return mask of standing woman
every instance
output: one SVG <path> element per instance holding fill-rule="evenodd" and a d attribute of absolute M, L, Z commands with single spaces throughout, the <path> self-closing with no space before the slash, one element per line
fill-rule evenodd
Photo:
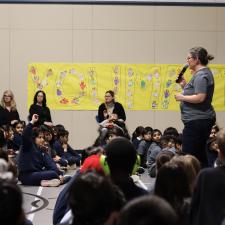
<path fill-rule="evenodd" d="M 0 105 L 0 126 L 5 125 L 11 125 L 20 120 L 18 112 L 16 107 L 16 103 L 14 99 L 14 96 L 11 90 L 5 90 L 3 94 Z"/>
<path fill-rule="evenodd" d="M 113 91 L 111 90 L 107 90 L 105 94 L 105 102 L 100 105 L 98 109 L 98 122 L 100 123 L 105 120 L 109 118 L 112 114 L 117 114 L 118 118 L 118 120 L 122 120 L 124 122 L 126 119 L 126 115 L 123 107 L 121 103 L 115 101 L 115 95 Z"/>
<path fill-rule="evenodd" d="M 38 124 L 36 125 L 40 125 L 44 124 L 48 126 L 53 126 L 51 116 L 50 111 L 46 104 L 46 95 L 44 91 L 40 90 L 38 91 L 37 91 L 34 97 L 33 103 L 30 107 L 29 112 L 29 121 L 31 121 L 33 114 L 37 114 L 39 117 Z"/>
<path fill-rule="evenodd" d="M 207 66 L 209 61 L 213 59 L 214 57 L 208 54 L 207 50 L 201 47 L 194 47 L 189 50 L 189 53 L 187 58 L 187 62 L 191 71 L 193 72 L 193 77 L 187 84 L 183 78 L 180 83 L 183 88 L 182 94 L 175 95 L 175 100 L 180 101 L 181 113 L 181 117 L 184 124 L 182 146 L 182 152 L 193 155 L 198 158 L 201 163 L 203 167 L 207 166 L 206 147 L 206 142 L 209 137 L 211 129 L 215 122 L 216 115 L 213 107 L 211 104 L 213 98 L 214 88 L 214 80 L 213 75 L 211 71 Z"/>

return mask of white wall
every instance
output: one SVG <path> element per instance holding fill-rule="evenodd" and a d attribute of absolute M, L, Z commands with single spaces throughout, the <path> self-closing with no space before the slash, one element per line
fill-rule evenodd
<path fill-rule="evenodd" d="M 32 62 L 63 62 L 86 63 L 90 62 L 97 63 L 175 63 L 185 63 L 188 49 L 197 45 L 203 46 L 216 57 L 213 63 L 224 63 L 225 55 L 225 7 L 187 7 L 165 6 L 149 6 L 81 5 L 15 5 L 0 4 L 0 74 L 1 78 L 0 87 L 0 94 L 6 89 L 11 89 L 15 94 L 19 112 L 22 119 L 26 119 L 28 114 L 27 105 L 27 65 Z M 64 124 L 70 132 L 70 141 L 72 146 L 76 148 L 82 148 L 92 144 L 97 134 L 97 125 L 95 119 L 96 111 L 52 111 L 53 122 Z M 176 112 L 150 111 L 127 111 L 127 123 L 131 134 L 138 125 L 150 126 L 164 130 L 167 126 L 176 126 L 180 132 L 183 126 L 180 120 L 180 113 Z M 225 127 L 224 111 L 217 114 L 219 126 Z"/>

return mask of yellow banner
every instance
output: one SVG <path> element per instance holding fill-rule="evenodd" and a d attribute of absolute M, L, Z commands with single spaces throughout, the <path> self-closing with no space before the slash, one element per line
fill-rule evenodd
<path fill-rule="evenodd" d="M 116 101 L 121 102 L 126 110 L 179 110 L 179 102 L 174 101 L 174 93 L 182 92 L 180 86 L 174 82 L 183 66 L 178 64 L 89 64 L 75 64 L 53 63 L 33 63 L 28 65 L 28 108 L 33 102 L 33 97 L 37 90 L 43 90 L 47 96 L 47 104 L 50 109 L 61 110 L 97 110 L 100 103 L 104 102 L 104 95 L 107 90 L 111 90 L 115 91 L 116 97 Z M 217 111 L 221 111 L 225 109 L 225 65 L 209 65 L 213 72 L 215 81 L 215 89 L 213 101 L 213 105 Z M 185 74 L 185 78 L 188 80 L 192 77 L 188 69 Z"/>

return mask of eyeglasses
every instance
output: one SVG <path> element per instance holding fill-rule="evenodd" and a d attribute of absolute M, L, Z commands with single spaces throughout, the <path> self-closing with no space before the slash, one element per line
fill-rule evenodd
<path fill-rule="evenodd" d="M 110 95 L 105 95 L 105 97 L 113 97 Z"/>
<path fill-rule="evenodd" d="M 4 97 L 11 97 L 9 98 L 13 97 L 9 95 L 4 95 Z"/>
<path fill-rule="evenodd" d="M 189 59 L 193 58 L 195 57 L 187 57 L 187 60 L 191 60 Z"/>

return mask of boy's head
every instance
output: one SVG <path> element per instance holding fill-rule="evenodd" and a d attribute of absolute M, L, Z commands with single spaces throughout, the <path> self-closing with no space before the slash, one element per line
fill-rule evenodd
<path fill-rule="evenodd" d="M 175 147 L 175 137 L 174 137 L 170 135 L 163 135 L 160 140 L 160 144 L 163 149 L 166 148 L 170 148 Z"/>
<path fill-rule="evenodd" d="M 99 174 L 89 171 L 79 175 L 73 182 L 70 189 L 69 194 L 69 204 L 74 216 L 74 220 L 76 223 L 81 225 L 90 224 L 94 225 L 105 224 L 105 223 L 113 212 L 120 211 L 125 202 L 123 194 L 120 191 L 109 179 Z"/>
<path fill-rule="evenodd" d="M 107 163 L 108 163 L 110 169 L 110 173 L 120 172 L 120 171 L 127 174 L 131 174 L 133 170 L 133 168 L 137 158 L 136 153 L 136 151 L 133 145 L 128 139 L 122 137 L 118 137 L 114 139 L 105 147 Z"/>
<path fill-rule="evenodd" d="M 62 130 L 58 132 L 58 138 L 60 142 L 65 144 L 68 143 L 68 139 L 69 133 L 67 130 Z"/>
<path fill-rule="evenodd" d="M 145 224 L 152 225 L 164 225 L 162 224 L 171 225 L 176 225 L 177 223 L 177 216 L 174 210 L 170 204 L 166 201 L 163 199 L 156 196 L 143 196 L 145 197 L 140 197 L 133 200 L 129 202 L 125 206 L 121 211 L 120 219 L 118 224 L 121 225 L 147 225 Z"/>
<path fill-rule="evenodd" d="M 40 129 L 43 131 L 45 141 L 48 142 L 50 142 L 52 139 L 52 135 L 50 127 L 49 127 L 45 125 L 41 125 Z"/>
<path fill-rule="evenodd" d="M 44 138 L 44 134 L 41 128 L 34 128 L 32 133 L 32 137 L 34 142 L 37 146 L 38 147 L 39 147 L 43 146 L 45 141 Z"/>
<path fill-rule="evenodd" d="M 152 131 L 149 130 L 145 128 L 143 133 L 143 137 L 145 141 L 151 141 L 152 137 Z"/>
<path fill-rule="evenodd" d="M 222 161 L 225 161 L 225 128 L 223 128 L 217 133 L 216 140 L 219 150 L 219 156 Z"/>
<path fill-rule="evenodd" d="M 13 124 L 13 128 L 15 132 L 21 135 L 22 135 L 23 130 L 25 125 L 25 122 L 23 121 L 17 121 Z"/>
<path fill-rule="evenodd" d="M 152 141 L 159 143 L 162 135 L 161 131 L 158 129 L 154 129 L 152 133 Z"/>
<path fill-rule="evenodd" d="M 176 128 L 172 127 L 169 127 L 165 129 L 163 133 L 163 135 L 171 135 L 175 137 L 178 137 L 179 135 L 179 134 Z"/>

